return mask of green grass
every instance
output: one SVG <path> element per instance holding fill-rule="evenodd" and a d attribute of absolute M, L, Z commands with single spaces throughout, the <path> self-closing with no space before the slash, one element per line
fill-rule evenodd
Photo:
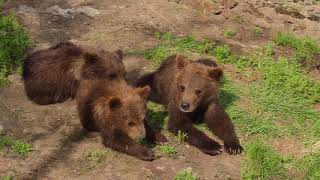
<path fill-rule="evenodd" d="M 196 180 L 200 179 L 196 176 L 189 170 L 183 169 L 185 170 L 181 170 L 175 177 L 174 180 Z"/>
<path fill-rule="evenodd" d="M 194 53 L 203 54 L 210 52 L 213 48 L 214 43 L 210 42 L 208 39 L 204 39 L 204 40 L 200 42 L 196 40 L 193 36 L 189 35 L 180 38 L 172 36 L 170 33 L 166 33 L 162 34 L 160 33 L 156 33 L 156 37 L 162 40 L 162 43 L 155 47 L 156 48 L 151 49 L 141 52 L 131 52 L 131 54 L 140 54 L 144 55 L 145 58 L 151 61 L 154 66 L 158 67 L 162 62 L 166 58 L 171 55 L 173 55 L 177 53 L 190 54 Z"/>
<path fill-rule="evenodd" d="M 313 79 L 309 76 L 305 67 L 305 62 L 296 57 L 314 57 L 318 56 L 318 42 L 308 38 L 298 38 L 288 34 L 280 33 L 275 38 L 273 42 L 269 42 L 262 48 L 246 56 L 240 57 L 233 55 L 230 47 L 226 45 L 218 45 L 209 41 L 198 42 L 192 36 L 176 38 L 176 37 L 159 35 L 159 39 L 164 42 L 154 48 L 143 52 L 149 52 L 148 57 L 151 62 L 161 63 L 169 53 L 183 53 L 187 55 L 201 55 L 212 56 L 221 64 L 231 64 L 232 68 L 230 73 L 226 73 L 222 83 L 220 99 L 227 112 L 234 123 L 238 134 L 245 147 L 246 152 L 241 175 L 245 179 L 258 179 L 285 178 L 289 176 L 288 172 L 293 170 L 288 167 L 293 165 L 296 161 L 301 162 L 305 162 L 304 168 L 300 168 L 305 177 L 311 179 L 317 179 L 318 172 L 316 168 L 318 163 L 316 154 L 302 159 L 292 158 L 288 162 L 286 157 L 276 152 L 267 142 L 270 142 L 276 138 L 296 139 L 303 146 L 307 148 L 320 140 L 320 113 L 316 111 L 313 107 L 320 102 L 320 82 Z M 292 49 L 292 56 L 288 57 L 275 56 L 275 49 L 279 46 L 285 46 Z M 166 111 L 158 109 L 154 106 L 153 113 Z M 205 126 L 201 125 L 196 126 L 205 130 Z M 204 50 L 199 51 L 199 44 Z M 157 119 L 165 119 L 166 115 Z M 163 58 L 159 58 L 158 51 Z M 159 51 L 164 48 L 166 51 Z"/>
<path fill-rule="evenodd" d="M 159 147 L 161 152 L 165 154 L 172 155 L 176 154 L 177 152 L 176 148 L 168 144 L 162 144 L 164 145 L 160 145 L 160 147 Z"/>
<path fill-rule="evenodd" d="M 5 177 L 0 177 L 0 180 L 11 180 L 12 179 L 11 176 L 3 176 Z M 1 5 L 1 4 L 0 3 L 0 5 Z"/>
<path fill-rule="evenodd" d="M 315 40 L 308 37 L 297 37 L 289 33 L 278 33 L 274 39 L 274 42 L 278 45 L 288 47 L 294 50 L 293 54 L 292 59 L 298 62 L 299 63 L 303 63 L 309 66 L 311 66 L 315 63 L 314 60 L 316 56 L 320 56 L 320 43 Z"/>
<path fill-rule="evenodd" d="M 9 83 L 7 76 L 17 70 L 21 70 L 22 62 L 26 49 L 31 46 L 31 41 L 29 37 L 22 27 L 13 14 L 5 16 L 0 16 L 0 86 L 5 85 Z M 1 4 L 0 9 L 1 11 Z"/>
<path fill-rule="evenodd" d="M 156 128 L 161 127 L 159 128 L 164 128 L 164 126 L 166 122 L 168 115 L 168 113 L 163 106 L 152 102 L 148 102 L 147 105 L 148 110 L 149 122 L 152 128 Z"/>
<path fill-rule="evenodd" d="M 252 33 L 253 32 L 255 36 L 260 37 L 263 35 L 263 29 L 260 27 L 256 26 L 252 29 Z"/>
<path fill-rule="evenodd" d="M 285 177 L 285 173 L 284 162 L 283 158 L 278 154 L 269 146 L 259 140 L 257 140 L 247 144 L 245 148 L 246 155 L 243 164 L 241 172 L 243 179 L 266 179 L 275 178 L 277 179 Z"/>
<path fill-rule="evenodd" d="M 31 145 L 23 141 L 14 139 L 12 138 L 4 137 L 0 137 L 0 151 L 2 151 L 5 147 L 9 147 L 13 153 L 24 156 L 28 154 L 32 150 Z"/>
<path fill-rule="evenodd" d="M 235 30 L 228 28 L 230 29 L 228 29 L 224 32 L 224 36 L 227 38 L 231 38 L 235 36 L 237 33 Z"/>
<path fill-rule="evenodd" d="M 309 155 L 307 155 L 303 157 L 297 161 L 296 162 L 296 167 L 303 172 L 306 172 L 306 178 L 312 180 L 320 179 L 320 152 L 316 152 Z"/>
<path fill-rule="evenodd" d="M 183 132 L 184 131 L 179 130 L 177 136 L 179 144 L 183 144 L 185 141 L 187 137 L 187 133 Z"/>

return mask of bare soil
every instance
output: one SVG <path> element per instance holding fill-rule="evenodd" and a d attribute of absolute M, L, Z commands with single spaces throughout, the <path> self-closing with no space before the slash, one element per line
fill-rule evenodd
<path fill-rule="evenodd" d="M 320 7 L 314 5 L 294 3 L 299 7 L 299 11 L 293 12 L 272 1 L 238 0 L 218 1 L 214 2 L 203 0 L 140 0 L 110 0 L 106 1 L 92 0 L 12 0 L 5 5 L 5 11 L 14 11 L 32 37 L 34 44 L 33 50 L 50 46 L 61 41 L 69 40 L 82 45 L 96 46 L 109 50 L 123 49 L 125 51 L 151 48 L 159 42 L 154 36 L 154 32 L 171 32 L 179 37 L 191 33 L 199 39 L 207 37 L 214 40 L 230 44 L 235 52 L 239 54 L 247 53 L 271 40 L 274 34 L 279 31 L 290 31 L 298 35 L 306 35 L 320 39 L 320 27 L 317 13 Z M 172 143 L 178 150 L 178 154 L 173 156 L 164 155 L 157 151 L 158 159 L 152 162 L 145 162 L 110 150 L 107 154 L 107 158 L 101 163 L 96 164 L 85 157 L 84 153 L 89 150 L 104 149 L 98 133 L 87 133 L 82 130 L 73 101 L 61 104 L 46 106 L 35 105 L 26 98 L 20 75 L 10 76 L 12 83 L 9 87 L 0 88 L 0 129 L 2 135 L 10 136 L 27 141 L 33 148 L 32 152 L 26 157 L 21 157 L 10 153 L 0 155 L 0 176 L 10 175 L 17 179 L 108 179 L 112 180 L 159 179 L 172 179 L 182 169 L 190 169 L 202 179 L 240 179 L 240 163 L 242 156 L 232 156 L 225 154 L 213 157 L 204 154 L 187 144 L 179 145 Z M 131 78 L 151 69 L 150 65 L 142 59 L 127 57 L 126 64 Z M 222 35 L 228 27 L 233 29 L 238 33 L 232 38 L 226 38 Z M 256 36 L 252 29 L 256 26 L 262 27 L 263 32 L 262 36 Z M 171 142 L 176 142 L 165 130 Z M 278 144 L 280 149 L 286 142 Z"/>

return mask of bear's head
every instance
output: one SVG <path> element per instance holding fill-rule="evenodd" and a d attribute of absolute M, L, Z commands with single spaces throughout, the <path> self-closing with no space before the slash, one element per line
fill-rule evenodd
<path fill-rule="evenodd" d="M 176 64 L 178 71 L 176 75 L 176 81 L 175 83 L 176 91 L 178 95 L 176 99 L 180 110 L 184 112 L 191 112 L 195 110 L 200 104 L 208 100 L 213 98 L 217 98 L 219 94 L 219 81 L 222 77 L 223 73 L 222 69 L 215 67 L 211 67 L 201 63 L 194 62 L 181 55 L 176 55 Z"/>
<path fill-rule="evenodd" d="M 123 59 L 123 52 L 120 50 L 114 51 L 116 52 L 112 52 L 101 50 L 99 50 L 93 53 L 91 52 L 85 52 L 83 56 L 83 57 L 85 61 L 84 65 L 82 67 L 82 77 L 85 79 L 97 79 L 118 80 L 123 80 L 125 76 L 126 73 L 124 65 L 122 61 Z"/>
<path fill-rule="evenodd" d="M 146 137 L 146 132 L 144 124 L 145 116 L 147 111 L 146 102 L 150 92 L 150 87 L 148 86 L 140 88 L 132 88 L 127 86 L 127 87 L 119 89 L 121 92 L 116 95 L 109 97 L 101 97 L 96 100 L 94 107 L 95 114 L 99 121 L 100 126 L 106 126 L 112 131 L 115 130 L 119 130 L 127 135 L 131 138 L 135 140 L 142 139 Z M 106 127 L 99 127 L 104 128 Z"/>

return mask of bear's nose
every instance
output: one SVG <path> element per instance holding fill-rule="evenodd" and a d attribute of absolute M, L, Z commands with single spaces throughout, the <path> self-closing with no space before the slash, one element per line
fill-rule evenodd
<path fill-rule="evenodd" d="M 181 103 L 181 108 L 184 110 L 188 110 L 190 108 L 190 104 L 185 102 Z"/>

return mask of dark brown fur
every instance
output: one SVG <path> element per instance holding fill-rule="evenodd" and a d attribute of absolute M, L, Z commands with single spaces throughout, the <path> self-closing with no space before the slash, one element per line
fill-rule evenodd
<path fill-rule="evenodd" d="M 207 124 L 211 131 L 224 141 L 224 146 L 227 151 L 232 154 L 237 154 L 242 152 L 242 148 L 236 135 L 234 130 L 234 126 L 220 103 L 218 98 L 219 94 L 219 80 L 224 72 L 216 64 L 208 59 L 201 59 L 197 62 L 193 62 L 182 56 L 172 56 L 167 59 L 155 73 L 149 74 L 137 80 L 134 84 L 136 86 L 141 86 L 150 85 L 151 89 L 151 94 L 149 99 L 158 103 L 164 104 L 167 108 L 169 112 L 169 116 L 168 129 L 174 133 L 178 133 L 179 130 L 187 133 L 187 141 L 205 153 L 212 155 L 220 154 L 221 145 L 211 139 L 205 134 L 194 127 L 193 123 L 203 120 Z"/>
<path fill-rule="evenodd" d="M 23 78 L 24 80 L 26 93 L 29 99 L 38 104 L 43 105 L 63 102 L 69 99 L 73 99 L 78 88 L 80 80 L 85 79 L 94 79 L 98 78 L 114 80 L 115 79 L 122 79 L 125 75 L 125 70 L 122 61 L 123 55 L 121 50 L 112 53 L 105 51 L 85 50 L 69 42 L 64 42 L 44 50 L 37 51 L 30 55 L 25 60 L 23 70 Z"/>
<path fill-rule="evenodd" d="M 113 149 L 136 157 L 143 160 L 153 160 L 154 156 L 153 151 L 137 143 L 135 140 L 145 138 L 153 142 L 165 142 L 166 138 L 159 133 L 155 133 L 145 122 L 146 106 L 146 101 L 150 91 L 150 87 L 137 88 L 133 88 L 127 85 L 125 81 L 115 82 L 110 82 L 103 80 L 85 80 L 80 83 L 79 90 L 76 97 L 80 119 L 84 128 L 90 131 L 100 131 L 104 145 Z"/>

